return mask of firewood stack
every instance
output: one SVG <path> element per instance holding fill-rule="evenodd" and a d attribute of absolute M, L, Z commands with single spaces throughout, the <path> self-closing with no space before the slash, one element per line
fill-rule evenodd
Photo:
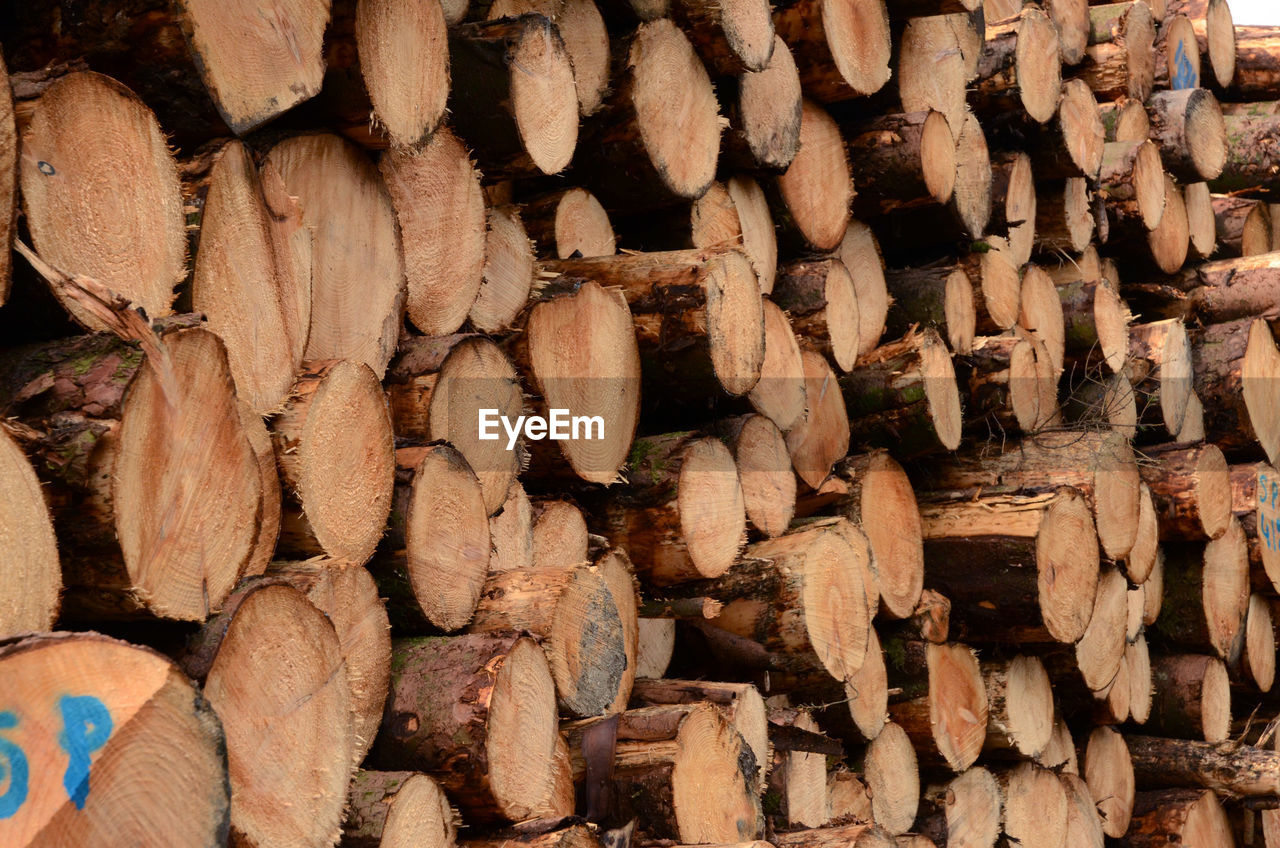
<path fill-rule="evenodd" d="M 14 9 L 0 37 L 0 239 L 0 373 L 0 846 L 685 846 L 1028 848 L 1280 846 L 1280 697 L 1275 696 L 1280 555 L 1280 28 L 1234 27 L 1226 0 L 1044 0 L 529 0 L 320 0 L 304 3 L 82 0 Z"/>

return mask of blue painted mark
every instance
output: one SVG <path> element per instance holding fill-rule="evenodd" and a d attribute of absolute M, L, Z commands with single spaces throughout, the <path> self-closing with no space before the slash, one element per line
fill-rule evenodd
<path fill-rule="evenodd" d="M 26 757 L 21 748 L 11 741 L 0 738 L 0 781 L 8 780 L 8 787 L 0 798 L 0 820 L 12 817 L 25 802 L 28 792 L 29 769 Z M 11 729 L 18 725 L 18 717 L 11 711 L 1 711 L 0 716 L 0 730 Z"/>
<path fill-rule="evenodd" d="M 1184 42 L 1179 41 L 1176 46 L 1175 53 L 1175 69 L 1171 87 L 1175 90 L 1197 87 L 1196 73 L 1189 58 L 1186 54 Z"/>
<path fill-rule="evenodd" d="M 59 743 L 69 756 L 69 762 L 62 781 L 69 797 L 79 809 L 83 809 L 90 791 L 89 782 L 91 755 L 105 745 L 113 729 L 113 723 L 109 712 L 101 700 L 93 696 L 60 696 L 58 703 L 64 727 L 58 738 Z"/>

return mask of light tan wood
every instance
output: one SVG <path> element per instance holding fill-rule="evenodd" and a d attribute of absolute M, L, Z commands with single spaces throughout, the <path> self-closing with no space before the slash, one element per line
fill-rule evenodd
<path fill-rule="evenodd" d="M 164 839 L 192 845 L 215 845 L 226 841 L 232 804 L 227 771 L 227 741 L 236 733 L 197 688 L 171 661 L 156 652 L 92 633 L 31 634 L 0 646 L 0 682 L 6 694 L 5 729 L 6 818 L 0 824 L 0 834 L 6 843 L 18 845 L 52 844 L 111 845 L 148 833 L 164 832 Z M 297 720 L 310 722 L 310 710 L 302 710 Z M 341 715 L 331 716 L 341 726 Z"/>

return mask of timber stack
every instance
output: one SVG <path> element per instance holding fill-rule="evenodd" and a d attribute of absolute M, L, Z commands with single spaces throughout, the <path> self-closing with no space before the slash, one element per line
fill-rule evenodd
<path fill-rule="evenodd" d="M 1280 531 L 1280 28 L 1235 27 L 1226 0 L 315 0 L 311 3 L 80 0 L 14 9 L 0 36 L 0 845 L 275 848 L 663 847 L 1052 848 L 1280 846 L 1280 688 L 1276 685 Z"/>

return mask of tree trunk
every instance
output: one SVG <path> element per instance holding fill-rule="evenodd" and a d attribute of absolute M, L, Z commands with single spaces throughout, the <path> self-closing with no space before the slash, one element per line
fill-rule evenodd
<path fill-rule="evenodd" d="M 953 366 L 945 345 L 935 331 L 926 329 L 885 345 L 868 354 L 854 371 L 840 379 L 850 417 L 851 434 L 854 442 L 892 442 L 906 457 L 959 446 L 961 413 Z"/>
<path fill-rule="evenodd" d="M 652 582 L 661 585 L 722 576 L 734 563 L 745 536 L 745 514 L 742 490 L 732 452 L 717 439 L 684 432 L 636 440 L 627 474 L 630 487 L 616 491 L 604 508 L 605 532 L 613 544 L 624 546 L 635 558 L 639 570 Z"/>
<path fill-rule="evenodd" d="M 1127 737 L 1137 778 L 1145 788 L 1184 787 L 1202 787 L 1231 797 L 1270 796 L 1280 794 L 1280 753 L 1247 745 L 1228 742 L 1213 744 L 1208 742 L 1138 736 Z"/>
<path fill-rule="evenodd" d="M 863 348 L 859 335 L 860 323 L 859 306 L 854 282 L 848 270 L 838 258 L 791 262 L 780 268 L 770 299 L 787 312 L 792 326 L 802 345 L 816 350 L 833 360 L 844 372 L 851 370 Z"/>
<path fill-rule="evenodd" d="M 636 326 L 625 299 L 617 292 L 607 290 L 592 280 L 561 292 L 547 293 L 529 310 L 522 333 L 515 338 L 516 359 L 523 375 L 525 390 L 538 393 L 535 406 L 545 417 L 554 409 L 567 409 L 587 422 L 583 437 L 557 441 L 557 446 L 573 473 L 591 483 L 612 484 L 627 460 L 639 415 L 640 365 Z M 598 430 L 592 420 L 601 421 Z"/>
<path fill-rule="evenodd" d="M 550 20 L 537 14 L 462 24 L 448 30 L 451 68 L 450 110 L 456 130 L 473 144 L 481 167 L 489 178 L 558 174 L 573 158 L 578 132 L 578 107 L 572 61 L 558 27 Z"/>
<path fill-rule="evenodd" d="M 385 396 L 372 369 L 349 359 L 311 362 L 299 375 L 281 412 L 270 423 L 279 471 L 290 498 L 283 519 L 279 546 L 282 553 L 310 556 L 321 553 L 359 565 L 369 560 L 382 534 L 391 506 L 395 464 L 392 425 Z M 347 481 L 337 497 L 331 486 L 334 479 Z"/>
<path fill-rule="evenodd" d="M 1116 142 L 1106 144 L 1099 179 L 1109 217 L 1109 232 L 1124 237 L 1125 233 L 1143 235 L 1157 228 L 1164 213 L 1165 195 L 1164 173 L 1158 148 L 1149 140 L 1138 142 Z"/>
<path fill-rule="evenodd" d="M 1216 795 L 1210 790 L 1178 789 L 1165 791 L 1138 793 L 1135 798 L 1134 815 L 1130 828 L 1120 843 L 1125 848 L 1155 848 L 1175 843 L 1185 845 L 1215 845 L 1230 846 L 1235 844 L 1227 817 Z"/>
<path fill-rule="evenodd" d="M 1218 179 L 1223 172 L 1226 159 L 1229 154 L 1227 128 L 1216 98 L 1207 89 L 1187 88 L 1182 90 L 1155 92 L 1149 100 L 1148 109 L 1151 120 L 1151 137 L 1160 148 L 1165 165 L 1171 174 L 1180 180 L 1195 182 Z"/>
<path fill-rule="evenodd" d="M 1155 67 L 1154 78 L 1159 87 L 1174 90 L 1196 89 L 1202 86 L 1201 65 L 1201 56 L 1194 27 L 1185 15 L 1173 15 L 1160 23 L 1155 44 Z"/>
<path fill-rule="evenodd" d="M 1221 660 L 1210 656 L 1186 654 L 1152 657 L 1152 678 L 1155 685 L 1151 716 L 1147 723 L 1147 730 L 1158 735 L 1188 739 L 1200 739 L 1215 743 L 1225 741 L 1230 731 L 1230 689 L 1227 671 Z"/>
<path fill-rule="evenodd" d="M 1150 461 L 1144 468 L 1143 478 L 1151 491 L 1159 522 L 1161 540 L 1195 540 L 1219 538 L 1227 531 L 1230 523 L 1232 498 L 1229 468 L 1221 450 L 1214 443 L 1190 446 L 1172 445 L 1143 449 Z"/>
<path fill-rule="evenodd" d="M 586 259 L 553 260 L 542 263 L 543 271 L 572 278 L 587 278 L 603 286 L 618 286 L 636 320 L 638 342 L 642 355 L 660 368 L 673 366 L 669 352 L 696 362 L 694 374 L 712 373 L 719 388 L 733 395 L 743 395 L 757 383 L 766 351 L 757 278 L 744 254 L 721 247 L 652 253 L 630 253 Z M 707 388 L 695 380 L 689 391 Z"/>
<path fill-rule="evenodd" d="M 844 680 L 859 670 L 865 658 L 874 594 L 868 583 L 869 553 L 851 543 L 841 518 L 809 525 L 779 537 L 749 545 L 739 563 L 716 580 L 682 584 L 679 594 L 715 598 L 726 604 L 719 616 L 702 627 L 719 659 L 732 667 L 776 669 L 772 684 L 781 690 L 810 681 Z"/>
<path fill-rule="evenodd" d="M 1054 23 L 1044 11 L 1034 8 L 1023 12 L 1016 18 L 987 28 L 985 44 L 979 64 L 974 108 L 981 113 L 1021 111 L 1039 124 L 1047 123 L 1057 110 L 1061 84 L 1060 38 Z"/>
<path fill-rule="evenodd" d="M 961 638 L 1006 641 L 1004 634 L 1019 634 L 1012 641 L 1042 640 L 1045 633 L 1051 640 L 1072 644 L 1083 635 L 1092 616 L 1099 575 L 1099 554 L 1087 500 L 1075 489 L 1064 488 L 1052 493 L 1030 496 L 996 495 L 921 503 L 924 530 L 926 582 L 952 600 L 952 622 L 961 625 Z"/>
<path fill-rule="evenodd" d="M 839 245 L 849 225 L 851 204 L 855 196 L 853 176 L 844 141 L 837 124 L 822 106 L 806 99 L 802 103 L 798 152 L 784 172 L 766 183 L 766 190 L 783 245 L 798 252 L 828 252 Z"/>
<path fill-rule="evenodd" d="M 394 351 L 405 311 L 405 269 L 395 209 L 378 171 L 357 147 L 335 135 L 321 133 L 291 137 L 274 145 L 267 155 L 267 162 L 279 171 L 289 195 L 298 197 L 304 225 L 312 230 L 311 324 L 303 358 L 310 360 L 346 359 L 366 364 L 380 380 Z M 352 278 L 364 281 L 356 293 L 349 284 Z M 350 222 L 361 222 L 353 233 Z"/>
<path fill-rule="evenodd" d="M 1231 196 L 1218 195 L 1211 198 L 1215 216 L 1217 241 L 1221 247 L 1223 256 L 1240 256 L 1245 257 L 1269 253 L 1272 248 L 1271 239 L 1272 227 L 1268 205 L 1264 202 Z"/>
<path fill-rule="evenodd" d="M 5 526 L 15 528 L 0 547 L 0 563 L 4 563 L 0 576 L 6 586 L 4 611 L 0 616 L 0 639 L 21 633 L 52 630 L 59 608 L 62 589 L 62 577 L 58 547 L 48 505 L 35 471 L 19 444 L 5 427 L 0 426 L 0 486 L 8 495 L 1 513 Z"/>
<path fill-rule="evenodd" d="M 453 632 L 467 625 L 477 608 L 491 555 L 489 525 L 481 485 L 463 456 L 446 443 L 424 447 L 406 447 L 396 451 L 395 492 L 385 549 L 373 566 L 382 588 L 393 601 L 392 620 L 403 630 L 414 634 L 430 627 Z"/>
<path fill-rule="evenodd" d="M 857 207 L 862 216 L 869 217 L 901 208 L 947 202 L 951 199 L 956 177 L 956 141 L 946 118 L 937 111 L 922 111 L 904 114 L 886 114 L 845 128 L 852 170 L 862 178 L 857 181 Z"/>
<path fill-rule="evenodd" d="M 72 72 L 45 88 L 31 110 L 22 133 L 22 156 L 18 163 L 24 214 L 34 248 L 46 262 L 63 272 L 90 276 L 143 309 L 151 319 L 171 315 L 175 286 L 185 277 L 186 241 L 180 183 L 176 164 L 154 115 L 141 99 L 114 79 L 92 72 Z M 53 294 L 77 322 L 94 331 L 108 329 L 106 324 L 54 285 Z"/>
<path fill-rule="evenodd" d="M 355 736 L 351 721 L 351 690 L 340 642 L 329 619 L 298 590 L 268 580 L 249 584 L 230 597 L 221 614 L 209 620 L 190 645 L 182 666 L 189 675 L 204 682 L 203 695 L 219 716 L 226 734 L 226 753 L 230 778 L 232 839 L 245 846 L 309 845 L 337 840 L 354 761 Z M 278 774 L 279 763 L 291 764 L 287 776 Z"/>
<path fill-rule="evenodd" d="M 822 102 L 834 102 L 872 94 L 881 89 L 890 78 L 891 38 L 886 3 L 880 0 L 836 10 L 814 0 L 803 1 L 780 8 L 774 15 L 774 25 L 778 35 L 793 49 L 802 86 L 808 96 Z"/>
<path fill-rule="evenodd" d="M 84 336 L 13 351 L 0 364 L 0 385 L 11 402 L 5 412 L 31 428 L 34 467 L 50 486 L 51 513 L 62 548 L 65 615 L 72 619 L 107 620 L 147 615 L 199 622 L 220 605 L 256 553 L 263 499 L 261 470 L 242 422 L 222 341 L 206 330 L 186 328 L 161 337 L 141 326 L 142 349 L 107 335 Z M 165 524 L 150 521 L 155 514 L 175 517 Z M 37 537 L 26 541 L 37 556 Z"/>
<path fill-rule="evenodd" d="M 1248 101 L 1274 99 L 1280 92 L 1280 35 L 1273 27 L 1251 26 L 1235 27 L 1235 72 L 1230 84 L 1230 95 L 1234 100 Z"/>
<path fill-rule="evenodd" d="M 746 516 L 752 527 L 766 538 L 774 538 L 785 532 L 795 514 L 797 485 L 785 439 L 779 428 L 763 415 L 753 413 L 722 422 L 712 428 L 715 434 L 726 440 L 732 450 L 741 485 Z"/>
<path fill-rule="evenodd" d="M 729 120 L 729 129 L 723 140 L 722 164 L 730 169 L 774 173 L 786 170 L 798 152 L 801 120 L 802 85 L 792 49 L 775 34 L 771 57 L 762 71 L 747 71 L 730 80 L 721 80 L 721 103 Z"/>
<path fill-rule="evenodd" d="M 900 619 L 914 615 L 921 596 L 924 572 L 919 511 L 911 483 L 902 467 L 886 451 L 879 450 L 851 456 L 837 466 L 836 477 L 844 484 L 840 496 L 828 507 L 831 512 L 845 517 L 865 532 L 871 549 L 882 608 L 889 618 Z"/>
<path fill-rule="evenodd" d="M 527 631 L 542 642 L 555 684 L 561 710 L 578 717 L 601 715 L 616 703 L 625 705 L 634 676 L 638 635 L 636 628 L 635 597 L 629 573 L 618 559 L 610 559 L 604 565 L 623 569 L 622 580 L 611 581 L 603 569 L 587 564 L 566 564 L 490 575 L 484 584 L 478 608 L 467 629 L 471 633 L 489 633 L 508 630 Z"/>
<path fill-rule="evenodd" d="M 381 721 L 387 692 L 391 657 L 390 625 L 375 582 L 364 568 L 331 561 L 314 559 L 300 562 L 276 562 L 271 566 L 267 580 L 283 582 L 304 593 L 309 601 L 328 618 L 334 629 L 351 691 L 351 721 L 353 733 L 353 766 L 358 766 L 371 747 Z"/>
<path fill-rule="evenodd" d="M 701 196 L 714 178 L 721 130 L 714 92 L 707 72 L 689 41 L 672 21 L 661 18 L 640 24 L 627 44 L 614 46 L 616 66 L 614 92 L 583 132 L 577 158 L 585 184 L 607 208 L 638 211 Z M 672 113 L 688 116 L 679 125 L 669 121 Z M 682 79 L 682 85 L 672 88 L 671 79 Z M 672 93 L 678 95 L 678 102 L 671 102 Z"/>
<path fill-rule="evenodd" d="M 946 338 L 949 346 L 955 353 L 963 355 L 971 353 L 976 324 L 974 287 L 964 267 L 942 265 L 923 268 L 911 268 L 886 271 L 886 283 L 892 294 L 895 308 L 890 311 L 887 330 L 890 336 L 899 337 L 906 334 L 913 325 L 930 327 Z"/>
<path fill-rule="evenodd" d="M 348 791 L 349 804 L 342 828 L 341 844 L 353 848 L 410 848 L 415 845 L 427 848 L 447 848 L 455 844 L 457 827 L 454 822 L 455 814 L 441 789 L 430 776 L 409 772 L 387 772 L 360 770 L 355 773 Z"/>
<path fill-rule="evenodd" d="M 772 761 L 768 773 L 767 793 L 780 801 L 777 810 L 772 812 L 776 825 L 789 828 L 818 827 L 827 824 L 830 816 L 827 789 L 826 760 L 823 754 L 779 743 L 776 738 L 784 731 L 793 731 L 805 741 L 813 743 L 826 741 L 809 711 L 801 709 L 772 709 L 769 714 L 768 727 L 771 738 L 776 739 L 771 746 Z"/>
<path fill-rule="evenodd" d="M 949 643 L 944 645 L 926 645 L 923 666 L 902 668 L 907 678 L 895 680 L 895 669 L 890 662 L 890 683 L 907 683 L 904 689 L 923 690 L 926 694 L 890 705 L 890 719 L 904 729 L 910 738 L 919 758 L 928 765 L 941 764 L 961 773 L 976 761 L 986 739 L 988 724 L 988 697 L 976 655 L 972 649 L 960 643 Z"/>
<path fill-rule="evenodd" d="M 989 706 L 986 741 L 983 746 L 986 751 L 1012 751 L 1027 757 L 1037 757 L 1049 742 L 1053 727 L 1053 691 L 1043 665 L 1038 658 L 1018 655 L 1009 661 L 988 661 L 982 668 Z"/>
<path fill-rule="evenodd" d="M 311 233 L 304 227 L 301 206 L 288 194 L 279 173 L 269 164 L 260 171 L 241 142 L 233 141 L 219 148 L 215 160 L 196 181 L 188 168 L 186 189 L 199 217 L 198 249 L 191 278 L 191 306 L 208 319 L 210 329 L 223 339 L 239 395 L 260 415 L 272 414 L 285 400 L 302 363 L 309 330 L 311 303 Z"/>
<path fill-rule="evenodd" d="M 619 717 L 610 778 L 610 802 L 604 820 L 620 825 L 632 819 L 653 838 L 674 840 L 680 843 L 737 843 L 757 838 L 764 825 L 757 791 L 756 762 L 749 746 L 714 705 L 704 703 L 691 706 L 659 706 L 627 711 Z M 582 732 L 598 720 L 589 720 L 566 727 L 575 777 L 583 778 L 590 753 Z"/>
<path fill-rule="evenodd" d="M 1096 223 L 1093 207 L 1093 196 L 1089 189 L 1088 182 L 1084 177 L 1067 177 L 1062 191 L 1046 190 L 1042 185 L 1037 192 L 1037 214 L 1035 224 L 1035 246 L 1040 252 L 1057 253 L 1063 252 L 1078 253 L 1089 247 L 1094 235 Z"/>
<path fill-rule="evenodd" d="M 515 633 L 493 633 L 393 641 L 390 691 L 383 723 L 370 760 L 379 768 L 423 770 L 439 782 L 470 822 L 520 821 L 546 814 L 553 796 L 556 770 L 557 731 L 554 683 L 542 649 L 531 639 Z"/>
<path fill-rule="evenodd" d="M 389 368 L 387 391 L 393 429 L 398 438 L 422 441 L 447 441 L 466 459 L 480 481 L 487 513 L 494 514 L 503 504 L 520 466 L 520 450 L 506 448 L 509 435 L 501 432 L 497 420 L 483 421 L 484 410 L 496 410 L 498 415 L 515 421 L 524 409 L 517 371 L 502 350 L 487 339 L 467 333 L 438 337 L 408 337 L 400 347 L 398 355 Z M 498 432 L 498 438 L 486 440 L 481 438 L 483 430 Z"/>
<path fill-rule="evenodd" d="M 973 848 L 993 848 L 1001 831 L 1003 801 L 999 784 L 989 771 L 979 766 L 973 766 L 949 782 L 926 787 L 921 799 L 921 807 L 916 825 L 920 831 L 929 835 L 939 845 Z"/>
<path fill-rule="evenodd" d="M 997 773 L 1003 792 L 1004 816 L 1003 831 L 1007 842 L 1018 845 L 1049 845 L 1064 844 L 1069 820 L 1070 803 L 1065 786 L 1054 772 L 1031 762 L 1024 762 L 1005 772 Z"/>
<path fill-rule="evenodd" d="M 1220 176 L 1211 182 L 1211 188 L 1217 192 L 1229 192 L 1247 189 L 1264 189 L 1273 197 L 1279 184 L 1277 177 L 1280 170 L 1280 155 L 1277 151 L 1276 139 L 1280 134 L 1280 115 L 1270 114 L 1267 104 L 1253 104 L 1257 109 L 1246 108 L 1223 116 L 1226 138 L 1225 161 Z"/>
<path fill-rule="evenodd" d="M 565 259 L 577 254 L 586 257 L 613 255 L 616 251 L 615 233 L 608 214 L 595 197 L 586 189 L 576 187 L 540 195 L 521 205 L 521 217 L 530 238 L 535 242 L 539 256 Z"/>
<path fill-rule="evenodd" d="M 967 381 L 968 427 L 981 437 L 986 434 L 1035 433 L 1060 421 L 1057 403 L 1057 375 L 1047 350 L 1041 342 L 1019 327 L 1004 335 L 981 337 L 975 340 Z"/>
<path fill-rule="evenodd" d="M 407 289 L 406 308 L 411 323 L 427 336 L 449 335 L 459 330 L 475 302 L 482 283 L 486 243 L 486 215 L 479 175 L 464 144 L 448 127 L 440 127 L 420 150 L 395 149 L 382 156 L 379 167 L 400 226 Z"/>
<path fill-rule="evenodd" d="M 1247 542 L 1238 522 L 1232 517 L 1227 530 L 1220 538 L 1204 545 L 1170 552 L 1164 563 L 1168 584 L 1156 628 L 1165 641 L 1185 649 L 1213 654 L 1230 662 L 1236 661 L 1243 646 L 1237 640 L 1244 627 L 1249 601 L 1249 583 Z"/>
<path fill-rule="evenodd" d="M 1144 102 L 1151 92 L 1154 81 L 1154 49 L 1156 26 L 1149 5 L 1125 3 L 1095 7 L 1090 10 L 1091 22 L 1090 47 L 1086 50 L 1087 58 L 1076 76 L 1086 82 L 1100 99 L 1112 100 L 1125 96 Z"/>

